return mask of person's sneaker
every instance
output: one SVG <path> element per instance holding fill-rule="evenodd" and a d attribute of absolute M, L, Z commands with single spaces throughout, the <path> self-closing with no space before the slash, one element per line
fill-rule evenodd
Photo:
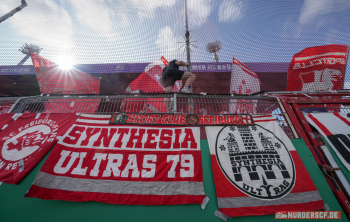
<path fill-rule="evenodd" d="M 180 92 L 185 93 L 192 93 L 189 89 L 184 87 Z"/>

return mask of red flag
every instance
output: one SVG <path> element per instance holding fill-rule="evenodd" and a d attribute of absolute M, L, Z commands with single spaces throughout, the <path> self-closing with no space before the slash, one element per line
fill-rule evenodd
<path fill-rule="evenodd" d="M 72 70 L 66 71 L 60 69 L 58 65 L 38 55 L 31 53 L 31 57 L 36 71 L 36 74 L 41 93 L 50 94 L 48 93 L 57 94 L 99 94 L 100 80 L 98 77 L 95 77 L 87 73 L 74 68 Z"/>
<path fill-rule="evenodd" d="M 219 211 L 230 217 L 236 217 L 252 215 L 264 215 L 273 214 L 277 211 L 285 211 L 316 210 L 324 207 L 321 197 L 298 154 L 290 140 L 272 116 L 257 116 L 253 118 L 255 126 L 208 126 L 206 129 L 210 152 Z"/>
<path fill-rule="evenodd" d="M 0 146 L 2 150 L 0 154 L 0 181 L 12 184 L 17 184 L 29 173 L 54 145 L 57 141 L 57 136 L 62 136 L 69 128 L 73 124 L 77 118 L 76 114 L 29 114 L 25 113 L 12 123 L 0 133 Z"/>
<path fill-rule="evenodd" d="M 161 57 L 161 59 L 149 64 L 145 69 L 145 71 L 137 78 L 132 82 L 130 83 L 129 87 L 134 91 L 138 90 L 142 90 L 145 93 L 163 93 L 166 91 L 165 90 L 161 84 L 160 81 L 161 76 L 164 68 L 168 65 L 168 61 L 163 57 Z M 173 90 L 173 92 L 179 92 L 182 86 L 182 81 L 180 80 L 175 83 Z"/>
<path fill-rule="evenodd" d="M 162 56 L 161 59 L 149 64 L 145 69 L 145 71 L 137 78 L 129 84 L 131 90 L 138 93 L 140 90 L 144 93 L 165 93 L 165 90 L 161 84 L 160 79 L 164 68 L 168 65 L 168 61 Z M 157 113 L 166 112 L 166 109 L 164 101 L 159 101 L 162 99 L 148 99 L 146 102 L 146 99 L 140 99 L 137 98 L 133 99 L 125 99 L 125 107 L 124 112 L 137 112 L 144 111 Z M 182 81 L 180 80 L 175 83 L 173 88 L 173 92 L 179 92 L 182 87 Z"/>
<path fill-rule="evenodd" d="M 294 55 L 288 70 L 287 91 L 311 91 L 334 90 L 339 90 L 343 88 L 346 65 L 348 50 L 348 46 L 344 45 L 328 45 L 324 46 L 319 46 L 307 48 Z"/>
<path fill-rule="evenodd" d="M 111 115 L 82 115 L 66 134 L 60 139 L 41 169 L 26 196 L 47 199 L 65 200 L 82 202 L 87 201 L 95 201 L 113 204 L 144 205 L 200 204 L 204 197 L 204 193 L 200 147 L 199 127 L 155 127 L 108 125 Z"/>

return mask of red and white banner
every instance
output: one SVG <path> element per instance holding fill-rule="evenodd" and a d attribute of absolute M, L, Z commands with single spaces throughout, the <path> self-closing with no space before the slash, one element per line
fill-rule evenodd
<path fill-rule="evenodd" d="M 48 93 L 57 94 L 100 94 L 100 79 L 87 73 L 74 68 L 70 70 L 65 70 L 61 69 L 58 65 L 40 56 L 30 52 L 37 78 L 41 93 L 50 94 Z"/>
<path fill-rule="evenodd" d="M 17 184 L 29 173 L 54 145 L 57 141 L 57 136 L 62 136 L 69 128 L 73 124 L 78 117 L 74 114 L 33 114 L 25 113 L 19 117 L 0 133 L 0 146 L 1 150 L 0 157 L 0 181 L 12 184 Z"/>
<path fill-rule="evenodd" d="M 33 184 L 26 196 L 44 199 L 52 199 L 84 202 L 85 201 L 95 201 L 114 204 L 143 205 L 200 204 L 205 197 L 203 184 L 199 127 L 156 127 L 122 126 L 108 125 L 111 115 L 82 115 L 66 134 L 62 137 L 50 154 L 47 160 L 35 179 Z"/>
<path fill-rule="evenodd" d="M 19 114 L 9 113 L 4 113 L 0 114 L 0 131 L 6 128 L 9 124 L 13 122 L 14 120 L 18 115 Z"/>
<path fill-rule="evenodd" d="M 291 142 L 272 116 L 254 116 L 255 126 L 207 126 L 206 130 L 209 146 L 219 211 L 230 217 L 235 217 L 251 215 L 264 215 L 273 214 L 277 211 L 317 210 L 323 208 L 323 202 L 319 193 Z"/>
<path fill-rule="evenodd" d="M 350 119 L 346 113 L 310 113 L 305 116 L 308 122 L 318 130 L 323 136 L 335 152 L 341 161 L 348 170 L 350 170 Z"/>
<path fill-rule="evenodd" d="M 288 70 L 287 91 L 312 91 L 335 90 L 339 90 L 343 88 L 348 50 L 348 46 L 344 45 L 326 45 L 324 46 L 319 46 L 307 48 L 294 55 Z"/>
<path fill-rule="evenodd" d="M 233 94 L 240 94 L 247 95 L 261 91 L 260 90 L 260 81 L 256 73 L 250 69 L 245 65 L 233 57 L 231 76 L 230 93 Z M 229 113 L 249 113 L 253 114 L 256 113 L 257 103 L 253 100 L 248 100 L 238 99 L 236 100 L 230 100 L 231 103 L 229 107 Z"/>

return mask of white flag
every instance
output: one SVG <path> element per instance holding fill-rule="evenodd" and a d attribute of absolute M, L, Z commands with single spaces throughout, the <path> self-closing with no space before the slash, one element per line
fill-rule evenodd
<path fill-rule="evenodd" d="M 247 95 L 261 91 L 260 90 L 260 81 L 256 73 L 250 69 L 245 65 L 237 60 L 238 59 L 233 58 L 231 75 L 230 94 L 238 94 Z M 236 100 L 230 100 L 231 104 L 230 105 L 230 113 L 256 113 L 257 104 L 255 100 L 248 100 L 238 99 Z"/>

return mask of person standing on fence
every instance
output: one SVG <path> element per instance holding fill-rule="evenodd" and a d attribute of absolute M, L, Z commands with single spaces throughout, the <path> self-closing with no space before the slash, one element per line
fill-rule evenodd
<path fill-rule="evenodd" d="M 189 72 L 185 71 L 179 70 L 179 66 L 185 66 L 187 67 L 191 65 L 190 63 L 186 63 L 182 61 L 173 60 L 169 62 L 169 63 L 163 70 L 160 81 L 164 88 L 165 88 L 165 92 L 172 92 L 174 86 L 176 81 L 180 80 L 184 81 L 185 80 L 186 82 L 184 86 L 180 92 L 185 93 L 190 93 L 190 91 L 188 88 L 193 82 L 196 78 L 195 75 Z"/>

